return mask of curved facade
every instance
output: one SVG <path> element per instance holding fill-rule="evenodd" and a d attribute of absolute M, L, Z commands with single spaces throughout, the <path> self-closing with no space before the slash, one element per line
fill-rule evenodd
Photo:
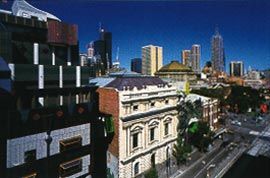
<path fill-rule="evenodd" d="M 12 6 L 12 11 L 13 15 L 20 16 L 26 18 L 30 18 L 35 17 L 39 19 L 37 20 L 43 21 L 47 21 L 48 18 L 53 20 L 60 21 L 61 21 L 60 19 L 53 15 L 49 13 L 36 8 L 31 5 L 24 0 L 15 0 Z"/>

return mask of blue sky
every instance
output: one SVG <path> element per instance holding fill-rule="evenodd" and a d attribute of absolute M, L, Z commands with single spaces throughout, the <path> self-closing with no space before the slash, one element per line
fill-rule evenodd
<path fill-rule="evenodd" d="M 169 63 L 172 60 L 180 60 L 180 54 L 181 50 L 190 48 L 192 44 L 200 44 L 202 49 L 201 66 L 210 59 L 211 53 L 210 39 L 214 32 L 216 26 L 218 26 L 220 32 L 223 37 L 226 57 L 226 69 L 230 60 L 243 60 L 246 69 L 249 65 L 254 68 L 261 69 L 270 68 L 270 1 L 265 0 L 217 1 L 152 1 L 130 1 L 126 2 L 120 1 L 101 1 L 79 0 L 28 0 L 31 4 L 41 9 L 49 12 L 57 16 L 65 22 L 78 24 L 79 28 L 80 51 L 85 52 L 87 43 L 98 38 L 98 25 L 100 21 L 103 24 L 104 28 L 113 33 L 113 57 L 115 60 L 117 45 L 121 49 L 119 54 L 121 65 L 129 69 L 130 65 L 130 59 L 137 57 L 141 57 L 141 47 L 149 44 L 158 45 L 163 47 L 163 64 Z M 7 8 L 11 4 L 2 5 L 2 8 Z"/>

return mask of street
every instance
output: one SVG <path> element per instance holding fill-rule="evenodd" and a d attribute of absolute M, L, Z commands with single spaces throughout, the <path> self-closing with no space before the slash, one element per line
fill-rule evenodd
<path fill-rule="evenodd" d="M 230 130 L 232 134 L 225 134 L 224 138 L 225 137 L 229 138 L 231 143 L 225 147 L 219 145 L 215 145 L 211 151 L 207 153 L 195 162 L 189 167 L 176 176 L 174 177 L 181 178 L 191 178 L 189 177 L 195 178 L 216 177 L 220 177 L 225 174 L 234 163 L 243 153 L 252 148 L 254 144 L 251 144 L 256 138 L 260 140 L 263 139 L 269 141 L 270 138 L 265 136 L 259 136 L 255 134 L 250 133 L 260 133 L 264 131 L 264 130 L 268 131 L 270 119 L 270 115 L 266 115 L 264 120 L 257 123 L 250 119 L 248 120 L 243 116 L 231 118 L 229 117 L 226 123 L 226 128 Z M 242 123 L 240 126 L 238 125 L 231 124 L 231 120 L 236 120 Z"/>

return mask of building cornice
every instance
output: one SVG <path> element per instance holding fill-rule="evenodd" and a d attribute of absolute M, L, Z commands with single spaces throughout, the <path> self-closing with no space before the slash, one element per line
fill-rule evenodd
<path fill-rule="evenodd" d="M 140 119 L 146 117 L 152 116 L 155 117 L 155 115 L 170 111 L 176 110 L 177 108 L 177 106 L 170 106 L 172 107 L 168 107 L 160 109 L 155 110 L 151 110 L 147 112 L 144 112 L 140 113 L 127 116 L 123 117 L 120 117 L 120 119 L 124 122 L 126 122 Z"/>
<path fill-rule="evenodd" d="M 179 95 L 175 94 L 169 94 L 167 95 L 153 96 L 142 98 L 135 98 L 123 100 L 121 102 L 124 104 L 132 102 L 143 101 L 148 101 L 154 99 L 160 99 L 170 97 L 176 97 Z"/>

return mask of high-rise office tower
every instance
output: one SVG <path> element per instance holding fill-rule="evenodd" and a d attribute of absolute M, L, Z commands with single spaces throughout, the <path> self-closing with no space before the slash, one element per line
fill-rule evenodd
<path fill-rule="evenodd" d="M 182 55 L 181 56 L 182 60 L 182 64 L 187 66 L 190 67 L 191 67 L 190 54 L 191 51 L 189 50 L 182 50 Z"/>
<path fill-rule="evenodd" d="M 94 56 L 94 42 L 93 41 L 89 43 L 87 47 L 87 57 L 89 58 L 93 58 Z"/>
<path fill-rule="evenodd" d="M 102 28 L 101 27 L 99 31 L 100 35 L 100 39 L 96 41 L 94 41 L 94 55 L 100 57 L 103 68 L 101 73 L 104 74 L 106 73 L 104 72 L 109 70 L 112 66 L 112 34 L 111 32 L 107 32 Z"/>
<path fill-rule="evenodd" d="M 143 72 L 142 71 L 142 59 L 140 58 L 135 58 L 131 60 L 131 71 L 139 73 Z"/>
<path fill-rule="evenodd" d="M 196 73 L 200 73 L 200 60 L 201 54 L 200 45 L 196 44 L 194 44 L 193 46 L 192 44 L 191 53 L 190 51 L 191 66 L 192 70 Z"/>
<path fill-rule="evenodd" d="M 100 40 L 104 41 L 105 43 L 105 55 L 107 63 L 105 66 L 107 69 L 107 65 L 109 65 L 108 68 L 111 68 L 112 66 L 112 33 L 110 32 L 105 31 L 105 29 L 101 28 L 100 31 Z"/>
<path fill-rule="evenodd" d="M 215 32 L 215 33 L 212 37 L 211 44 L 212 48 L 211 55 L 212 66 L 214 71 L 221 72 L 225 72 L 225 56 L 223 43 L 223 39 L 221 35 L 219 33 L 217 28 Z"/>
<path fill-rule="evenodd" d="M 243 76 L 244 72 L 244 66 L 242 61 L 231 61 L 230 64 L 230 76 L 234 76 L 239 77 Z"/>
<path fill-rule="evenodd" d="M 151 45 L 146 46 L 142 47 L 142 74 L 149 75 L 155 76 L 154 75 L 154 73 L 160 69 L 162 67 L 163 63 L 162 47 Z"/>

